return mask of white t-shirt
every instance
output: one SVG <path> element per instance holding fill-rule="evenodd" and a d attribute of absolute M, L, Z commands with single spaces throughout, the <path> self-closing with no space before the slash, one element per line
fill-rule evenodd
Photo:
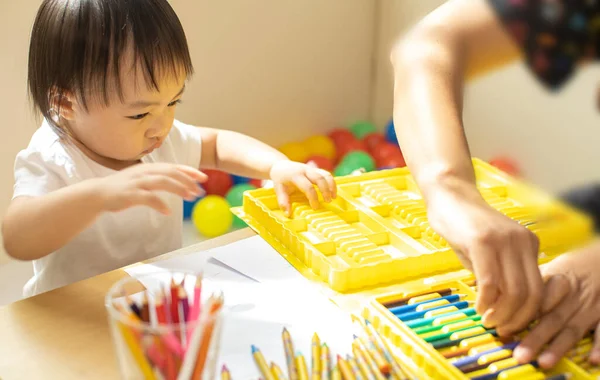
<path fill-rule="evenodd" d="M 183 200 L 173 194 L 164 194 L 164 200 L 173 212 L 168 217 L 148 207 L 139 206 L 115 213 L 104 213 L 89 227 L 60 249 L 40 259 L 33 261 L 34 275 L 24 287 L 24 295 L 29 296 L 37 294 L 109 271 L 180 248 L 182 244 L 181 232 Z M 42 196 L 58 189 L 89 179 L 108 176 L 116 172 L 99 164 L 89 158 L 73 145 L 62 142 L 49 125 L 45 122 L 34 134 L 27 148 L 17 155 L 15 165 L 15 181 L 13 199 L 20 196 Z M 198 168 L 201 155 L 201 140 L 199 128 L 175 121 L 173 127 L 161 147 L 141 159 L 143 163 L 162 162 L 182 164 Z"/>

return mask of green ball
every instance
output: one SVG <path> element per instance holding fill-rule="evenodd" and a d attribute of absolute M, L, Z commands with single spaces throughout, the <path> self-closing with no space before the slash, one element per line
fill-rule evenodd
<path fill-rule="evenodd" d="M 363 168 L 368 172 L 375 170 L 376 166 L 374 159 L 367 153 L 362 151 L 354 151 L 347 154 L 343 159 L 341 164 L 350 168 L 352 168 L 352 171 Z"/>
<path fill-rule="evenodd" d="M 335 168 L 334 172 L 334 176 L 337 177 L 349 175 L 356 169 L 342 162 Z"/>
<path fill-rule="evenodd" d="M 372 123 L 363 121 L 360 121 L 355 123 L 350 126 L 350 129 L 357 139 L 362 139 L 367 135 L 371 133 L 377 132 L 377 129 Z"/>
<path fill-rule="evenodd" d="M 238 207 L 243 205 L 243 194 L 247 191 L 256 189 L 256 187 L 252 185 L 246 183 L 244 184 L 239 184 L 232 187 L 227 194 L 225 198 L 231 207 Z M 241 228 L 246 226 L 246 223 L 238 217 L 234 215 L 233 222 L 233 226 Z"/>

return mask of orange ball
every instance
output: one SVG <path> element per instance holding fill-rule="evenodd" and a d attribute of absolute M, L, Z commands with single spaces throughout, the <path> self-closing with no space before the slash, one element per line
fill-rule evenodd
<path fill-rule="evenodd" d="M 336 156 L 336 147 L 332 139 L 326 136 L 316 135 L 318 136 L 313 136 L 304 141 L 304 145 L 308 151 L 310 155 L 321 156 L 330 159 L 334 159 Z"/>
<path fill-rule="evenodd" d="M 517 177 L 521 175 L 518 165 L 512 160 L 506 157 L 497 157 L 489 161 L 491 165 L 499 169 L 512 176 Z"/>

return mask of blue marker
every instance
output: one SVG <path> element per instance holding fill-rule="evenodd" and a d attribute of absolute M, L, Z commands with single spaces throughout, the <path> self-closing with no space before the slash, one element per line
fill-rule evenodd
<path fill-rule="evenodd" d="M 431 300 L 425 301 L 410 305 L 405 305 L 389 308 L 388 310 L 393 313 L 397 315 L 405 313 L 412 312 L 416 311 L 417 307 L 430 303 L 435 302 L 442 300 L 446 300 L 450 303 L 460 301 L 461 295 L 457 294 L 445 296 Z"/>
<path fill-rule="evenodd" d="M 454 307 L 458 309 L 464 309 L 469 307 L 470 302 L 466 301 L 461 301 L 454 303 L 450 304 L 432 308 L 430 309 L 417 312 L 404 313 L 399 315 L 395 314 L 397 318 L 403 321 L 409 321 L 417 319 L 422 318 L 429 312 L 450 307 Z"/>

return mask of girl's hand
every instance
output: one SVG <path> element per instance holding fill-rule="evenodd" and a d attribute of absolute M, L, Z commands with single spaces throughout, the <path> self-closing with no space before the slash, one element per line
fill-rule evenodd
<path fill-rule="evenodd" d="M 473 186 L 456 191 L 438 190 L 428 198 L 428 217 L 432 228 L 448 241 L 465 267 L 474 272 L 478 287 L 476 306 L 477 312 L 483 315 L 482 322 L 489 327 L 495 327 L 500 335 L 505 336 L 523 330 L 536 316 L 540 308 L 543 292 L 543 282 L 537 261 L 538 257 L 538 239 L 533 233 L 488 205 Z"/>
<path fill-rule="evenodd" d="M 168 192 L 179 196 L 187 200 L 193 200 L 204 192 L 198 184 L 207 181 L 207 176 L 198 170 L 188 166 L 163 163 L 152 163 L 150 164 L 138 164 L 106 177 L 99 180 L 98 192 L 103 200 L 105 210 L 114 212 L 121 211 L 134 206 L 143 205 L 151 207 L 165 215 L 170 213 L 170 209 L 159 196 L 159 192 Z"/>
<path fill-rule="evenodd" d="M 545 296 L 541 311 L 542 315 L 539 322 L 523 340 L 521 344 L 516 348 L 514 355 L 519 361 L 524 363 L 532 360 L 541 352 L 543 347 L 548 344 L 539 357 L 538 362 L 543 369 L 552 367 L 591 330 L 595 328 L 595 337 L 589 360 L 595 364 L 600 364 L 600 244 L 596 243 L 579 252 L 560 256 L 542 267 L 542 273 L 548 280 L 545 286 Z"/>
<path fill-rule="evenodd" d="M 282 160 L 275 163 L 271 169 L 270 176 L 274 183 L 274 187 L 280 206 L 289 217 L 291 212 L 290 205 L 290 194 L 298 190 L 304 193 L 313 209 L 317 209 L 319 205 L 318 195 L 314 185 L 316 185 L 321 193 L 325 202 L 329 202 L 337 196 L 337 191 L 335 182 L 332 175 L 327 171 L 317 168 L 313 165 L 299 163 L 286 160 Z"/>

